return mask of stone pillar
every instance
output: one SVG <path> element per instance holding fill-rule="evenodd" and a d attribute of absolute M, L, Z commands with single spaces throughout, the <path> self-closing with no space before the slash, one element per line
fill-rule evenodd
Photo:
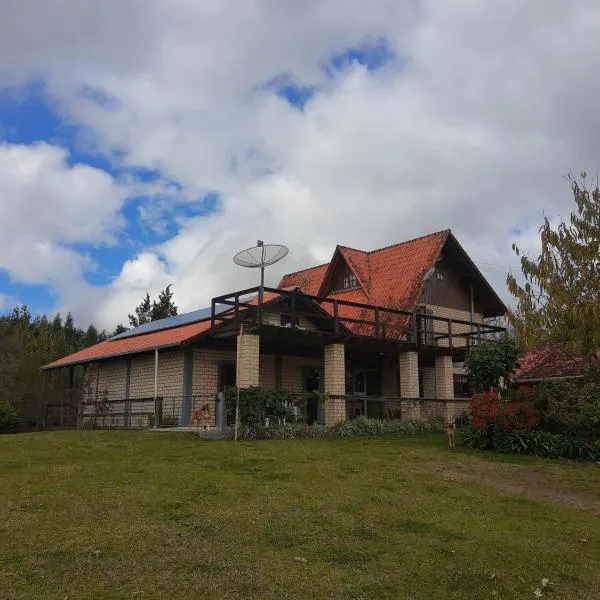
<path fill-rule="evenodd" d="M 420 417 L 419 380 L 418 353 L 413 351 L 408 351 L 399 354 L 400 395 L 401 399 L 401 411 L 403 419 L 415 419 Z"/>
<path fill-rule="evenodd" d="M 259 357 L 260 339 L 258 335 L 250 334 L 242 334 L 237 336 L 236 384 L 241 388 L 247 388 L 259 385 Z"/>
<path fill-rule="evenodd" d="M 324 415 L 325 425 L 329 426 L 346 420 L 345 381 L 345 349 L 343 344 L 330 344 L 324 348 L 324 393 L 331 395 L 326 401 L 324 409 Z"/>

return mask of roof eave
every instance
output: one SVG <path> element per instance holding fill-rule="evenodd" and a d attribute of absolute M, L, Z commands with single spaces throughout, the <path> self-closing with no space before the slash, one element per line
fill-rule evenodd
<path fill-rule="evenodd" d="M 57 364 L 51 363 L 47 365 L 40 367 L 41 372 L 61 368 L 82 365 L 113 359 L 135 354 L 142 354 L 155 351 L 174 348 L 182 345 L 187 342 L 193 340 L 191 339 L 152 347 L 121 352 L 105 355 L 98 357 L 94 357 Z"/>

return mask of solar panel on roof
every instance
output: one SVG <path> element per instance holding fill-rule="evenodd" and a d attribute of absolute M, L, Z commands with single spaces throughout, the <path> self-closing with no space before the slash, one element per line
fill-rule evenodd
<path fill-rule="evenodd" d="M 207 319 L 211 317 L 211 306 L 194 311 L 146 323 L 135 328 L 126 331 L 109 339 L 117 340 L 173 328 L 193 323 Z M 219 314 L 231 308 L 223 305 L 217 305 L 215 309 L 215 314 Z"/>

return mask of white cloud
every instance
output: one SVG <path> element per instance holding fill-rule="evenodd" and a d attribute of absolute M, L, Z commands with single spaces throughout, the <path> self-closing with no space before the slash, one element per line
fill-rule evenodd
<path fill-rule="evenodd" d="M 59 13 L 40 0 L 6 0 L 0 9 L 0 80 L 16 82 L 41 74 L 62 116 L 87 128 L 83 143 L 125 165 L 159 169 L 165 177 L 182 185 L 181 202 L 215 189 L 223 195 L 220 210 L 212 216 L 187 219 L 175 237 L 129 261 L 109 288 L 83 294 L 87 302 L 76 309 L 106 326 L 123 319 L 144 292 L 172 282 L 181 309 L 203 306 L 210 296 L 254 282 L 256 273 L 241 270 L 230 261 L 234 251 L 262 239 L 291 245 L 290 257 L 270 271 L 269 282 L 276 283 L 280 272 L 322 261 L 337 242 L 369 249 L 449 226 L 501 292 L 508 264 L 519 264 L 509 248 L 513 238 L 527 246 L 544 210 L 551 215 L 570 211 L 570 191 L 562 175 L 585 168 L 594 173 L 600 163 L 599 118 L 595 100 L 600 93 L 600 8 L 594 0 L 481 3 L 462 0 L 451 2 L 379 1 L 368 6 L 356 1 L 313 0 L 306 3 L 162 1 L 103 2 L 102 9 L 73 0 Z M 49 222 L 57 233 L 46 243 L 63 244 L 81 239 L 100 241 L 123 200 L 100 200 L 114 188 L 94 177 L 95 192 L 81 212 L 99 211 L 93 221 L 104 225 L 76 230 L 77 217 L 62 227 L 53 214 L 39 212 L 39 223 Z M 380 38 L 388 40 L 398 59 L 372 73 L 357 65 L 329 79 L 321 67 L 334 52 Z M 321 89 L 301 112 L 261 87 L 281 74 Z M 29 244 L 27 231 L 13 236 L 11 245 Z M 0 242 L 0 262 L 15 259 Z M 161 209 L 152 204 L 145 212 L 154 222 Z M 69 255 L 53 259 L 60 265 L 82 257 Z M 41 268 L 28 274 L 29 281 L 39 277 Z M 83 264 L 68 267 L 79 273 Z"/>
<path fill-rule="evenodd" d="M 71 249 L 71 244 L 84 242 L 93 243 L 111 242 L 112 232 L 122 224 L 119 213 L 126 194 L 105 172 L 82 164 L 68 165 L 66 150 L 44 143 L 29 146 L 0 143 L 0 188 L 2 195 L 0 202 L 0 267 L 9 271 L 13 278 L 27 283 L 76 281 L 84 270 L 94 269 L 95 265 L 87 256 Z"/>

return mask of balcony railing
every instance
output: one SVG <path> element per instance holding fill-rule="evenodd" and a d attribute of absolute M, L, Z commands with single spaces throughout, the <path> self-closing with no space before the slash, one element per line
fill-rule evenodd
<path fill-rule="evenodd" d="M 486 323 L 441 317 L 417 311 L 408 311 L 324 297 L 306 295 L 296 291 L 289 291 L 272 288 L 264 288 L 267 303 L 277 298 L 280 302 L 258 306 L 259 287 L 253 287 L 212 299 L 211 330 L 214 335 L 239 329 L 240 324 L 255 328 L 273 327 L 271 321 L 265 319 L 265 314 L 284 315 L 285 329 L 306 330 L 300 325 L 301 319 L 316 324 L 320 334 L 396 341 L 423 346 L 444 346 L 450 348 L 463 348 L 478 344 L 489 336 L 504 332 L 504 328 Z M 302 302 L 306 298 L 317 305 L 318 311 L 302 309 Z M 216 310 L 217 304 L 231 307 L 220 314 Z"/>

